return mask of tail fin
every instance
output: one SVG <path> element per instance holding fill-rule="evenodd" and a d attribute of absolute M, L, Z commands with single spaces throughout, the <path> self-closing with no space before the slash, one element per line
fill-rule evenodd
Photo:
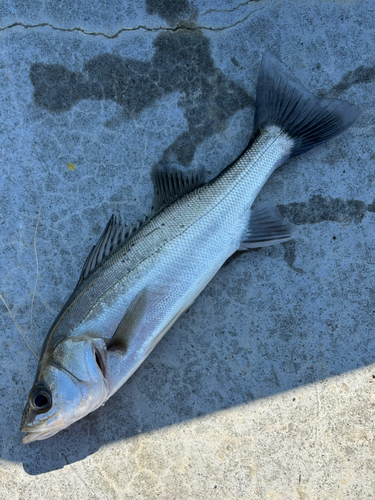
<path fill-rule="evenodd" d="M 305 89 L 280 60 L 278 60 L 268 49 L 263 56 L 258 79 L 256 94 L 256 107 L 254 121 L 254 138 L 266 125 L 276 125 L 294 139 L 294 144 L 289 157 L 298 155 L 332 138 L 345 130 L 353 124 L 361 113 L 359 108 L 346 101 L 337 99 L 320 99 Z"/>

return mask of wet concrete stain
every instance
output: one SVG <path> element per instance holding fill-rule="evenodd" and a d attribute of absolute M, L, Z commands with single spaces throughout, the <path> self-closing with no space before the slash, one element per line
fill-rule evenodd
<path fill-rule="evenodd" d="M 371 205 L 359 200 L 343 200 L 339 198 L 324 197 L 321 195 L 314 195 L 306 202 L 296 202 L 285 205 L 277 205 L 281 215 L 291 222 L 298 225 L 303 224 L 314 224 L 326 221 L 331 221 L 348 224 L 353 221 L 357 224 L 361 223 L 367 212 L 375 213 L 375 200 Z"/>
<path fill-rule="evenodd" d="M 314 195 L 306 202 L 296 202 L 285 205 L 277 205 L 281 215 L 291 222 L 299 225 L 320 223 L 326 221 L 330 221 L 347 224 L 353 222 L 357 224 L 361 223 L 367 212 L 375 213 L 375 202 L 368 204 L 359 200 L 343 200 L 339 198 L 324 197 L 321 195 Z M 296 257 L 296 242 L 293 240 L 283 244 L 284 248 L 284 259 L 290 268 L 300 274 L 304 273 L 303 269 L 295 267 L 294 264 Z M 332 239 L 337 239 L 334 235 Z"/>
<path fill-rule="evenodd" d="M 287 205 L 277 205 L 278 209 L 283 218 L 298 225 L 313 224 L 317 224 L 326 221 L 331 221 L 341 223 L 348 224 L 354 221 L 357 224 L 361 223 L 367 212 L 371 213 L 375 213 L 375 202 L 368 204 L 359 200 L 343 200 L 339 198 L 324 197 L 321 195 L 315 195 L 305 202 L 294 202 Z M 292 240 L 282 244 L 284 251 L 284 259 L 290 268 L 299 274 L 304 274 L 303 269 L 294 266 L 296 255 L 296 241 Z M 235 252 L 225 263 L 223 267 L 228 266 L 244 252 Z M 247 251 L 259 251 L 261 248 Z M 337 238 L 333 235 L 333 239 Z"/>
<path fill-rule="evenodd" d="M 112 100 L 122 107 L 125 118 L 132 118 L 167 94 L 178 91 L 182 94 L 179 104 L 184 110 L 189 130 L 181 134 L 164 152 L 160 162 L 176 162 L 187 167 L 193 159 L 197 146 L 215 133 L 221 132 L 227 127 L 228 119 L 238 111 L 248 106 L 254 107 L 254 99 L 240 86 L 224 74 L 215 65 L 210 50 L 209 40 L 200 31 L 190 32 L 181 30 L 177 32 L 159 33 L 154 42 L 155 52 L 149 62 L 140 61 L 111 54 L 102 54 L 86 62 L 81 72 L 72 72 L 62 65 L 37 63 L 32 65 L 30 71 L 30 78 L 34 88 L 34 102 L 49 111 L 58 113 L 67 111 L 83 99 L 102 100 Z M 187 1 L 179 4 L 185 8 Z"/>
<path fill-rule="evenodd" d="M 231 61 L 236 67 L 240 67 L 240 64 L 237 59 L 233 56 L 232 58 L 231 56 Z"/>
<path fill-rule="evenodd" d="M 375 202 L 368 204 L 359 200 L 343 200 L 339 198 L 324 197 L 321 195 L 314 195 L 306 202 L 296 202 L 285 205 L 277 205 L 281 215 L 291 222 L 299 225 L 320 223 L 326 221 L 331 221 L 341 223 L 348 224 L 354 221 L 357 224 L 361 223 L 367 212 L 375 213 Z M 295 267 L 294 264 L 296 257 L 296 242 L 293 240 L 284 244 L 284 259 L 290 268 L 300 274 L 304 273 L 303 269 Z"/>
<path fill-rule="evenodd" d="M 295 267 L 294 264 L 296 257 L 296 242 L 294 240 L 284 243 L 284 259 L 288 266 L 299 274 L 303 274 L 304 273 L 303 269 Z"/>
<path fill-rule="evenodd" d="M 191 22 L 197 18 L 198 13 L 198 9 L 187 0 L 146 0 L 146 12 L 149 14 L 156 14 L 167 22 L 171 26 L 182 21 L 188 20 Z"/>
<path fill-rule="evenodd" d="M 375 78 L 375 67 L 369 67 L 362 65 L 357 68 L 349 71 L 344 74 L 340 82 L 333 86 L 330 92 L 334 95 L 336 95 L 344 92 L 354 85 L 362 83 L 368 83 L 372 82 Z"/>

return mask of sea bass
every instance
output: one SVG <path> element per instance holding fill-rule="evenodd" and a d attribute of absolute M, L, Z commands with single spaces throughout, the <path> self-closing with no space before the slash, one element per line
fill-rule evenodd
<path fill-rule="evenodd" d="M 203 171 L 185 172 L 171 165 L 155 168 L 152 173 L 155 193 L 152 214 L 136 226 L 127 229 L 112 217 L 99 240 L 88 256 L 75 290 L 55 320 L 44 342 L 36 375 L 22 419 L 23 442 L 28 443 L 50 437 L 104 404 L 131 376 L 175 322 L 189 307 L 229 257 L 237 251 L 286 241 L 292 237 L 294 226 L 282 219 L 275 206 L 267 202 L 252 209 L 255 198 L 274 170 L 288 160 L 332 138 L 352 125 L 360 114 L 358 107 L 342 100 L 318 98 L 306 90 L 271 52 L 267 51 L 263 56 L 257 84 L 253 136 L 243 153 L 213 180 L 205 183 Z"/>

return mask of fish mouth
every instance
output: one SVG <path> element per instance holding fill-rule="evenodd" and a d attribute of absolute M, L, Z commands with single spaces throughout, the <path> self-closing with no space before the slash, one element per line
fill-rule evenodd
<path fill-rule="evenodd" d="M 54 425 L 50 425 L 43 423 L 34 426 L 30 423 L 21 426 L 21 432 L 25 433 L 22 439 L 22 443 L 27 444 L 39 440 L 43 440 L 48 438 L 56 434 L 62 430 L 69 426 L 69 423 L 65 424 L 62 420 L 58 419 L 58 420 L 54 422 Z"/>
<path fill-rule="evenodd" d="M 22 442 L 25 444 L 35 441 L 45 439 L 55 434 L 64 428 L 62 420 L 56 416 L 56 413 L 52 413 L 49 418 L 42 422 L 38 423 L 34 423 L 35 421 L 36 415 L 32 412 L 29 404 L 27 404 L 24 410 L 21 422 L 20 431 L 26 434 L 22 438 Z M 51 417 L 55 420 L 51 423 Z"/>
<path fill-rule="evenodd" d="M 38 440 L 43 440 L 48 438 L 59 432 L 64 427 L 60 427 L 47 430 L 44 431 L 36 428 L 32 430 L 27 428 L 28 427 L 24 427 L 20 430 L 24 433 L 25 433 L 22 438 L 22 442 L 23 444 L 27 444 Z"/>

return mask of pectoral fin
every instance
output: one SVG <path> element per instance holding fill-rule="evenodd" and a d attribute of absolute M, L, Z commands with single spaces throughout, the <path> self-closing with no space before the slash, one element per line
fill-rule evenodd
<path fill-rule="evenodd" d="M 294 225 L 282 218 L 279 212 L 274 204 L 270 202 L 265 202 L 252 209 L 250 212 L 250 217 L 247 228 L 240 246 L 239 250 L 243 250 L 260 247 L 268 246 L 287 241 L 293 237 L 293 234 L 297 226 Z"/>
<path fill-rule="evenodd" d="M 124 354 L 127 350 L 132 340 L 138 331 L 142 320 L 144 318 L 148 303 L 149 296 L 147 288 L 143 288 L 136 296 L 131 303 L 116 330 L 112 338 L 107 346 L 107 350 L 112 351 L 119 351 Z"/>

